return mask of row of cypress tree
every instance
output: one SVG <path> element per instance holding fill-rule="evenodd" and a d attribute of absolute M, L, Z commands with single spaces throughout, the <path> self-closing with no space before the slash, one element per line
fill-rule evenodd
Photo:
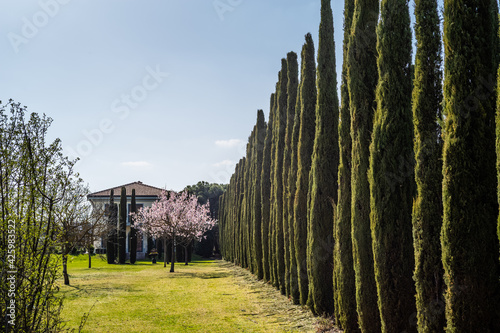
<path fill-rule="evenodd" d="M 415 0 L 416 57 L 412 65 L 412 33 L 408 0 L 345 0 L 344 17 L 343 65 L 340 86 L 341 102 L 339 107 L 333 33 L 333 17 L 329 0 L 322 0 L 317 67 L 312 37 L 307 33 L 301 56 L 301 70 L 299 82 L 297 54 L 291 52 L 283 59 L 275 92 L 271 96 L 269 122 L 265 123 L 263 111 L 258 111 L 257 122 L 249 138 L 246 155 L 237 165 L 227 191 L 220 199 L 220 241 L 224 258 L 250 269 L 260 279 L 268 281 L 298 304 L 307 304 L 315 314 L 333 314 L 339 326 L 347 332 L 441 332 L 500 332 L 500 282 L 499 241 L 500 159 L 500 106 L 494 74 L 499 68 L 498 8 L 495 0 L 444 1 L 444 34 L 436 0 Z M 495 129 L 495 102 L 497 109 Z"/>
<path fill-rule="evenodd" d="M 337 171 L 339 155 L 338 135 L 331 135 L 338 132 L 338 99 L 336 91 L 335 48 L 334 42 L 333 17 L 329 1 L 323 1 L 318 61 L 318 66 L 321 70 L 316 71 L 314 46 L 311 34 L 307 34 L 302 53 L 300 83 L 297 54 L 290 52 L 282 62 L 275 93 L 271 95 L 270 120 L 266 126 L 263 110 L 258 111 L 257 122 L 250 136 L 246 155 L 238 164 L 227 191 L 220 201 L 220 237 L 225 257 L 253 271 L 258 277 L 269 281 L 285 295 L 291 296 L 295 303 L 308 304 L 316 314 L 329 313 L 333 306 L 333 205 L 337 200 Z"/>
<path fill-rule="evenodd" d="M 113 264 L 118 259 L 118 264 L 125 264 L 126 260 L 126 231 L 127 209 L 127 201 L 126 188 L 121 186 L 120 201 L 120 205 L 114 204 L 114 190 L 110 189 L 110 201 L 107 209 L 108 225 L 107 241 L 106 242 L 106 254 L 108 264 Z M 133 264 L 136 262 L 137 243 L 137 231 L 131 220 L 130 233 L 130 246 L 129 250 L 130 254 L 130 263 Z M 132 189 L 131 203 L 130 212 L 137 212 L 135 190 L 136 189 Z"/>

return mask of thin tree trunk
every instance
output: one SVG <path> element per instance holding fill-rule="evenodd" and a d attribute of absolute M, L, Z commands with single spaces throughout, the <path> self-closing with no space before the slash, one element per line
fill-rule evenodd
<path fill-rule="evenodd" d="M 188 246 L 184 246 L 185 256 L 185 265 L 188 265 Z"/>
<path fill-rule="evenodd" d="M 174 234 L 172 242 L 172 250 L 171 267 L 170 272 L 174 272 L 174 264 L 176 259 L 175 255 L 176 257 L 175 248 L 176 250 L 175 238 L 175 234 Z"/>
<path fill-rule="evenodd" d="M 164 268 L 166 268 L 167 262 L 167 246 L 166 237 L 164 237 L 163 242 L 164 252 L 163 256 L 164 254 Z"/>
<path fill-rule="evenodd" d="M 65 285 L 69 285 L 70 284 L 69 280 L 69 276 L 67 270 L 67 254 L 63 254 L 62 263 L 63 261 L 63 271 L 64 283 Z"/>
<path fill-rule="evenodd" d="M 168 260 L 168 256 L 166 259 L 167 260 L 167 264 L 170 264 L 170 261 Z M 164 250 L 167 252 L 164 252 L 168 254 L 168 249 Z M 167 249 L 168 247 L 168 241 L 167 243 Z"/>
<path fill-rule="evenodd" d="M 91 266 L 91 251 L 89 247 L 88 252 L 88 267 L 90 270 Z"/>

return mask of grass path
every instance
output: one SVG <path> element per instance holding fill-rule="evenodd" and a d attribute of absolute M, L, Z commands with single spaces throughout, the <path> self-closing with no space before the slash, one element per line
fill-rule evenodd
<path fill-rule="evenodd" d="M 315 326 L 318 320 L 305 308 L 293 305 L 273 287 L 255 279 L 249 272 L 224 261 L 197 260 L 186 266 L 176 263 L 176 273 L 169 273 L 169 268 L 163 268 L 163 264 L 153 265 L 149 262 L 139 262 L 134 265 L 108 265 L 101 259 L 93 258 L 93 269 L 88 269 L 85 256 L 71 258 L 69 269 L 71 286 L 61 285 L 61 293 L 65 295 L 64 309 L 62 315 L 68 327 L 77 329 L 82 315 L 92 309 L 82 332 L 316 332 Z"/>

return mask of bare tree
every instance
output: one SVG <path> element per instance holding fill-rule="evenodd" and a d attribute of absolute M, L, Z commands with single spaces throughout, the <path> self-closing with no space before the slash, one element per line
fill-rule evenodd
<path fill-rule="evenodd" d="M 105 227 L 105 216 L 104 207 L 95 204 L 93 205 L 87 200 L 87 196 L 90 192 L 88 187 L 84 186 L 80 178 L 71 183 L 63 198 L 58 204 L 55 217 L 59 228 L 60 228 L 59 239 L 61 248 L 64 284 L 69 285 L 69 277 L 67 269 L 67 263 L 68 255 L 76 248 L 86 248 L 89 256 L 89 269 L 91 266 L 91 252 L 92 243 Z"/>

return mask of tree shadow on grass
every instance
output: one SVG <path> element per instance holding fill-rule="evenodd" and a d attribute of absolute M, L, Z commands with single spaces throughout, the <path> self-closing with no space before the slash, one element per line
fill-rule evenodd
<path fill-rule="evenodd" d="M 149 266 L 153 265 L 152 262 L 153 261 L 143 261 L 139 262 L 137 261 L 133 264 L 127 263 L 125 264 L 136 266 Z"/>
<path fill-rule="evenodd" d="M 133 288 L 127 285 L 121 285 L 98 284 L 88 285 L 83 286 L 75 285 L 66 286 L 71 288 L 62 293 L 69 298 L 75 298 L 79 297 L 83 295 L 92 295 L 96 296 L 101 295 L 108 295 L 118 293 L 116 292 L 139 293 L 143 291 L 143 290 L 136 287 Z"/>
<path fill-rule="evenodd" d="M 231 276 L 231 274 L 227 272 L 220 272 L 202 273 L 182 272 L 174 272 L 172 278 L 191 278 L 208 279 L 225 278 Z"/>

